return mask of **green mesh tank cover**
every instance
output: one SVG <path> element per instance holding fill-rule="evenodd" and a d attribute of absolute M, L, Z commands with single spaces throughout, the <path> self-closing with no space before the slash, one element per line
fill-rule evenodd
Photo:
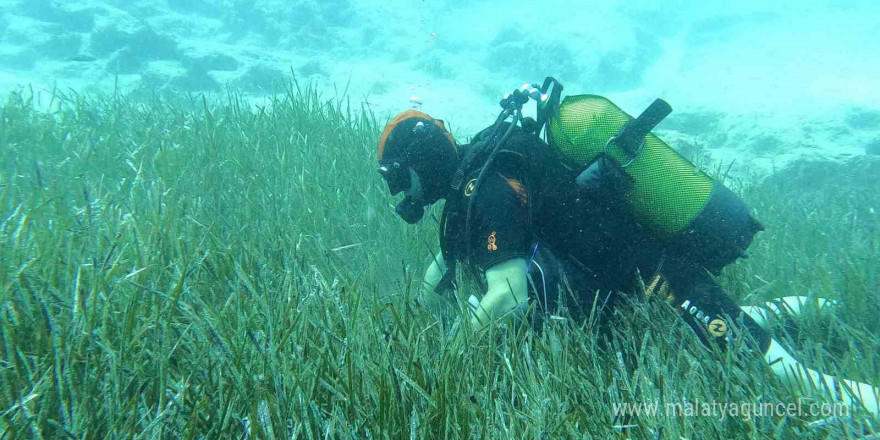
<path fill-rule="evenodd" d="M 684 230 L 705 207 L 716 182 L 651 133 L 647 135 L 645 147 L 625 171 L 635 182 L 629 195 L 632 208 L 637 217 L 663 237 L 670 237 Z M 578 169 L 584 169 L 595 160 L 602 151 L 607 141 L 618 132 L 632 118 L 606 98 L 594 95 L 567 96 L 561 104 L 558 113 L 549 121 L 551 144 L 556 148 L 570 165 Z M 621 164 L 629 162 L 631 157 L 612 143 L 607 150 L 608 155 Z"/>

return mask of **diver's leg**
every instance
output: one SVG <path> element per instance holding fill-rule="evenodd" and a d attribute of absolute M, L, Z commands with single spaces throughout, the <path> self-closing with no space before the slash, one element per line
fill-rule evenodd
<path fill-rule="evenodd" d="M 802 296 L 787 296 L 774 299 L 766 302 L 761 306 L 739 306 L 743 311 L 758 323 L 761 327 L 766 329 L 769 323 L 771 316 L 775 316 L 776 318 L 797 317 L 805 310 L 812 307 L 816 310 L 822 310 L 828 307 L 836 305 L 837 301 L 820 297 L 816 297 L 812 302 L 810 297 Z"/>
<path fill-rule="evenodd" d="M 842 379 L 807 368 L 799 362 L 776 341 L 771 339 L 770 344 L 764 355 L 765 360 L 778 378 L 789 386 L 823 392 L 831 394 L 834 399 L 849 406 L 859 403 L 872 414 L 876 417 L 880 412 L 880 389 L 869 384 L 846 379 Z"/>
<path fill-rule="evenodd" d="M 529 289 L 530 298 L 536 306 L 535 321 L 536 325 L 545 320 L 565 320 L 567 316 L 578 322 L 590 317 L 589 313 L 593 304 L 593 300 L 587 298 L 586 292 L 592 292 L 582 268 L 572 264 L 568 259 L 559 258 L 549 246 L 539 243 L 528 261 Z M 598 307 L 597 314 L 601 314 L 603 307 Z M 564 306 L 566 313 L 560 309 Z"/>
<path fill-rule="evenodd" d="M 859 403 L 872 414 L 878 415 L 878 398 L 880 391 L 872 385 L 835 377 L 805 367 L 783 348 L 779 342 L 771 338 L 769 333 L 754 319 L 740 308 L 714 281 L 705 271 L 677 267 L 679 271 L 665 277 L 669 284 L 671 302 L 704 339 L 714 339 L 724 345 L 728 337 L 739 328 L 736 324 L 742 321 L 743 327 L 753 338 L 757 344 L 757 348 L 776 376 L 784 383 L 791 385 L 798 384 L 801 388 L 812 392 L 827 393 L 835 400 L 850 406 Z"/>
<path fill-rule="evenodd" d="M 540 242 L 533 245 L 532 254 L 527 261 L 527 266 L 530 298 L 536 302 L 537 312 L 547 317 L 556 312 L 560 289 L 563 285 L 563 269 L 560 261 L 549 247 Z"/>
<path fill-rule="evenodd" d="M 696 331 L 704 343 L 715 342 L 726 348 L 727 343 L 737 331 L 746 331 L 755 343 L 749 348 L 762 354 L 770 346 L 770 335 L 759 322 L 740 308 L 707 273 L 697 270 L 685 270 L 677 267 L 675 273 L 664 273 L 661 283 L 668 283 L 667 299 L 688 324 Z"/>
<path fill-rule="evenodd" d="M 613 309 L 618 298 L 615 291 L 597 284 L 595 275 L 569 255 L 557 255 L 553 249 L 540 242 L 528 261 L 529 291 L 530 300 L 535 302 L 538 319 L 563 320 L 569 317 L 576 322 L 588 321 L 599 325 L 600 331 L 604 330 L 603 326 L 608 323 L 607 316 Z"/>

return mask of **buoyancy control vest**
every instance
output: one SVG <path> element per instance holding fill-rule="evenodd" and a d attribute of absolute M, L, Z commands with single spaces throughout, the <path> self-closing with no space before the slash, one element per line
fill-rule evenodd
<path fill-rule="evenodd" d="M 466 153 L 452 183 L 453 195 L 461 191 L 465 175 L 475 169 L 481 170 L 471 192 L 478 192 L 483 177 L 503 147 L 515 125 L 540 137 L 542 129 L 547 141 L 560 155 L 565 166 L 581 171 L 576 180 L 581 191 L 590 191 L 597 185 L 613 185 L 622 194 L 633 216 L 658 239 L 666 243 L 668 253 L 717 274 L 727 265 L 742 257 L 755 235 L 764 228 L 751 214 L 743 201 L 727 187 L 695 166 L 650 131 L 671 111 L 671 107 L 659 98 L 637 118 L 633 118 L 607 99 L 596 95 L 569 96 L 560 102 L 562 86 L 553 78 L 548 77 L 542 86 L 526 85 L 501 99 L 502 112 L 495 123 Z M 537 121 L 522 117 L 521 108 L 530 98 L 538 103 Z M 449 271 L 437 291 L 448 288 L 454 273 L 455 262 L 445 257 Z M 470 206 L 459 204 L 456 208 L 464 213 L 465 237 L 469 234 Z M 441 246 L 447 239 L 445 211 L 441 222 Z M 514 121 L 506 128 L 504 122 L 511 117 Z"/>

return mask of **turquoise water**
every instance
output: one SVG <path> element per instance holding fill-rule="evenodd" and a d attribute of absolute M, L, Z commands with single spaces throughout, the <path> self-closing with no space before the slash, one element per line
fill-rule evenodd
<path fill-rule="evenodd" d="M 551 75 L 563 82 L 566 93 L 605 95 L 633 115 L 660 96 L 675 110 L 654 132 L 685 157 L 732 186 L 767 228 L 747 251 L 750 256 L 727 267 L 717 281 L 739 302 L 753 306 L 784 295 L 837 299 L 835 309 L 805 313 L 791 326 L 775 321 L 770 330 L 807 365 L 832 374 L 880 385 L 880 286 L 877 199 L 880 158 L 879 8 L 871 2 L 759 2 L 713 5 L 687 1 L 584 4 L 580 2 L 414 1 L 121 1 L 0 1 L 0 247 L 0 438 L 319 438 L 606 438 L 625 428 L 632 438 L 860 438 L 875 429 L 862 413 L 834 420 L 770 415 L 750 419 L 646 416 L 630 422 L 613 417 L 610 404 L 654 401 L 789 402 L 824 398 L 777 382 L 760 359 L 706 350 L 662 301 L 624 308 L 607 343 L 591 328 L 554 320 L 542 334 L 509 327 L 483 337 L 467 330 L 464 307 L 440 322 L 411 303 L 437 247 L 437 206 L 416 227 L 403 224 L 375 169 L 377 137 L 389 116 L 413 107 L 444 120 L 461 143 L 495 121 L 503 94 Z"/>

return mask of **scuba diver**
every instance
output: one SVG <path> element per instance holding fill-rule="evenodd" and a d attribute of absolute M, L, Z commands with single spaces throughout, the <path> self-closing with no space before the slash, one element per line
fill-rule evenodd
<path fill-rule="evenodd" d="M 871 385 L 828 375 L 802 366 L 766 329 L 770 313 L 764 307 L 740 307 L 711 277 L 742 256 L 762 227 L 737 195 L 695 167 L 650 132 L 672 109 L 660 98 L 634 119 L 605 98 L 594 95 L 568 96 L 560 102 L 562 86 L 551 77 L 542 84 L 525 85 L 500 100 L 503 110 L 494 124 L 478 133 L 469 144 L 459 146 L 442 121 L 412 109 L 395 116 L 385 127 L 378 142 L 379 171 L 392 195 L 405 193 L 395 210 L 410 225 L 422 219 L 425 207 L 444 199 L 440 228 L 440 249 L 425 273 L 419 303 L 432 310 L 453 298 L 459 266 L 476 274 L 486 292 L 480 298 L 469 296 L 470 324 L 480 330 L 500 319 L 522 319 L 530 309 L 533 326 L 545 319 L 562 319 L 552 314 L 563 304 L 574 319 L 607 313 L 629 293 L 661 296 L 671 304 L 705 344 L 717 343 L 724 347 L 734 335 L 748 336 L 750 349 L 763 355 L 774 374 L 785 383 L 805 385 L 815 391 L 832 393 L 833 398 L 850 406 L 860 405 L 877 416 L 879 391 Z M 771 313 L 798 312 L 808 304 L 805 297 L 787 297 L 766 305 Z M 536 119 L 522 116 L 522 107 L 531 100 L 537 103 Z M 828 305 L 823 298 L 811 305 Z"/>

